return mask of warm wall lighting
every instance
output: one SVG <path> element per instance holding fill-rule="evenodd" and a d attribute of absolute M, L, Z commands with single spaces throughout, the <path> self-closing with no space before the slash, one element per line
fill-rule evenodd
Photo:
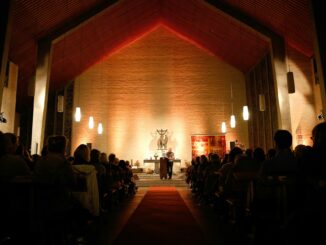
<path fill-rule="evenodd" d="M 243 106 L 243 120 L 247 121 L 248 119 L 249 121 L 249 113 L 248 106 Z"/>
<path fill-rule="evenodd" d="M 102 123 L 99 123 L 98 125 L 97 132 L 98 130 L 98 134 L 102 134 L 103 132 L 103 128 Z"/>
<path fill-rule="evenodd" d="M 75 116 L 75 120 L 76 122 L 80 122 L 81 120 L 81 111 L 80 107 L 76 107 Z"/>
<path fill-rule="evenodd" d="M 89 127 L 89 129 L 93 129 L 94 127 L 94 120 L 93 116 L 90 116 L 89 119 L 89 123 L 88 121 Z"/>
<path fill-rule="evenodd" d="M 226 127 L 226 123 L 224 122 L 222 122 L 221 127 L 221 131 L 222 133 L 226 133 L 227 129 Z"/>
<path fill-rule="evenodd" d="M 235 128 L 236 126 L 236 124 L 235 115 L 231 115 L 230 122 L 230 124 L 231 128 Z"/>
<path fill-rule="evenodd" d="M 265 111 L 265 95 L 263 94 L 259 94 L 259 110 L 261 111 Z"/>

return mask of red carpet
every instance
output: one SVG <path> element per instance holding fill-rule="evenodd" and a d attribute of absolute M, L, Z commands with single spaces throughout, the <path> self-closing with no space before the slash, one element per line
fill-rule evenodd
<path fill-rule="evenodd" d="M 143 199 L 118 236 L 114 243 L 115 244 L 188 244 L 206 244 L 202 231 L 177 191 L 175 187 L 151 187 L 146 194 Z"/>

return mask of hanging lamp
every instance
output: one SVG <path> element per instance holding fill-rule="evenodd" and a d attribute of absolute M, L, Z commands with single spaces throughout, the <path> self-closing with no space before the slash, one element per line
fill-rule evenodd
<path fill-rule="evenodd" d="M 230 126 L 231 128 L 235 128 L 236 124 L 236 121 L 235 116 L 233 112 L 233 94 L 232 81 L 231 84 L 231 111 L 232 113 L 230 119 Z"/>
<path fill-rule="evenodd" d="M 94 127 L 94 120 L 93 116 L 90 116 L 89 119 L 88 126 L 89 124 L 89 129 L 93 129 Z"/>
<path fill-rule="evenodd" d="M 226 127 L 226 123 L 224 122 L 222 122 L 221 127 L 221 131 L 222 133 L 226 133 L 227 129 Z"/>
<path fill-rule="evenodd" d="M 97 130 L 99 135 L 101 135 L 103 132 L 103 127 L 102 123 L 99 123 L 98 126 Z"/>
<path fill-rule="evenodd" d="M 243 106 L 243 120 L 248 121 L 249 119 L 249 113 L 248 106 Z"/>
<path fill-rule="evenodd" d="M 285 49 L 286 63 L 288 67 L 287 77 L 287 81 L 288 93 L 291 94 L 295 93 L 295 85 L 293 72 L 291 71 L 290 64 L 289 59 L 290 61 L 290 54 L 289 54 L 287 46 L 285 46 Z M 287 29 L 287 21 L 285 21 L 285 32 Z M 285 19 L 286 15 L 285 17 L 284 15 L 284 21 Z"/>
<path fill-rule="evenodd" d="M 80 107 L 76 107 L 75 116 L 75 120 L 76 122 L 80 122 L 81 120 L 81 111 Z"/>
<path fill-rule="evenodd" d="M 230 120 L 230 126 L 231 128 L 235 128 L 236 126 L 236 124 L 235 115 L 231 115 Z"/>

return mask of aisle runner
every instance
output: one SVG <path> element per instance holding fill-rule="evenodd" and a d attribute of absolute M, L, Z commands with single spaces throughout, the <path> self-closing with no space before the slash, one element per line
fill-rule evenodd
<path fill-rule="evenodd" d="M 191 214 L 175 187 L 151 187 L 143 199 L 118 236 L 114 243 L 115 244 L 175 244 L 179 243 L 184 244 L 204 244 L 205 242 L 204 237 L 199 226 Z"/>

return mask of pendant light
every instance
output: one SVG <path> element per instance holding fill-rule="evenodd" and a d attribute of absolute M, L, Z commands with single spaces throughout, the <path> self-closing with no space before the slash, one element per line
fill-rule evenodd
<path fill-rule="evenodd" d="M 236 124 L 235 115 L 231 115 L 230 122 L 230 126 L 231 128 L 235 128 Z"/>
<path fill-rule="evenodd" d="M 90 116 L 89 119 L 88 126 L 89 124 L 89 129 L 93 129 L 94 127 L 94 120 L 93 116 Z"/>
<path fill-rule="evenodd" d="M 81 108 L 79 106 L 77 106 L 75 110 L 75 120 L 76 122 L 80 122 L 81 120 Z M 80 86 L 80 82 L 78 82 L 78 90 L 77 105 L 80 105 L 79 104 L 79 100 Z"/>
<path fill-rule="evenodd" d="M 294 77 L 293 73 L 290 68 L 290 64 L 289 59 L 290 61 L 290 57 L 287 46 L 288 47 L 287 43 L 285 43 L 285 47 L 286 65 L 288 66 L 287 77 L 286 76 L 287 81 L 288 93 L 291 94 L 295 93 L 295 86 Z M 287 31 L 287 24 L 286 15 L 284 15 L 283 17 L 284 19 L 282 20 L 286 23 L 284 25 L 285 27 L 285 31 Z"/>
<path fill-rule="evenodd" d="M 103 132 L 103 127 L 102 123 L 99 123 L 98 126 L 97 130 L 99 135 L 101 135 Z"/>
<path fill-rule="evenodd" d="M 235 128 L 236 124 L 235 115 L 233 113 L 233 94 L 232 81 L 231 83 L 231 111 L 232 113 L 230 119 L 230 126 L 231 128 Z"/>
<path fill-rule="evenodd" d="M 80 122 L 81 120 L 81 108 L 79 106 L 80 87 L 81 80 L 80 82 L 79 80 L 78 85 L 78 90 L 77 105 L 75 113 L 75 120 L 76 122 Z M 84 29 L 81 29 L 80 31 L 81 35 L 80 33 L 79 51 L 79 70 L 81 70 L 81 66 L 82 52 L 83 38 L 83 34 L 82 30 Z M 82 26 L 81 28 L 83 28 Z"/>
<path fill-rule="evenodd" d="M 249 119 L 249 113 L 248 106 L 243 106 L 243 120 L 248 121 Z"/>
<path fill-rule="evenodd" d="M 222 122 L 221 127 L 221 131 L 222 133 L 226 133 L 227 129 L 226 127 L 226 123 L 224 122 Z"/>
<path fill-rule="evenodd" d="M 75 116 L 75 120 L 76 122 L 80 122 L 81 120 L 81 111 L 80 107 L 76 107 Z"/>
<path fill-rule="evenodd" d="M 64 111 L 64 95 L 63 94 L 59 94 L 57 89 L 56 87 L 56 83 L 53 85 L 55 86 L 56 104 L 56 111 L 59 113 L 63 113 Z M 62 43 L 63 48 L 62 49 L 61 67 L 60 71 L 61 69 L 62 76 L 64 76 L 63 74 L 65 73 L 66 65 L 66 36 L 64 33 Z"/>

